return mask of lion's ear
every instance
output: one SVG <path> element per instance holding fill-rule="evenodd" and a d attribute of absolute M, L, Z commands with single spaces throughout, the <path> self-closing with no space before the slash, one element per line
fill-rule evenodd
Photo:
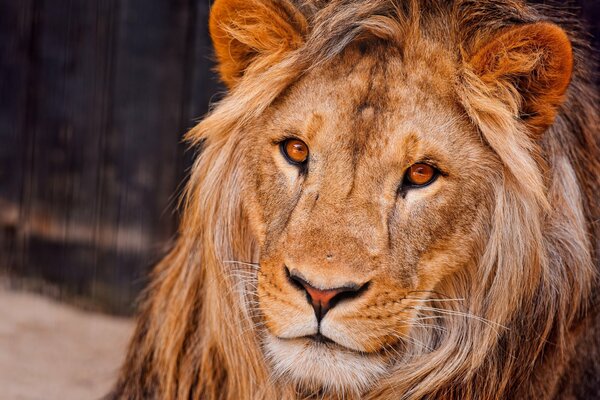
<path fill-rule="evenodd" d="M 470 65 L 481 80 L 493 93 L 502 97 L 512 97 L 513 105 L 519 116 L 534 134 L 541 134 L 553 123 L 558 108 L 561 104 L 570 81 L 573 65 L 573 57 L 571 45 L 566 33 L 559 27 L 553 24 L 542 22 L 510 28 L 480 47 L 470 61 Z"/>
<path fill-rule="evenodd" d="M 211 10 L 209 25 L 210 33 L 215 49 L 219 65 L 218 69 L 222 79 L 229 88 L 234 87 L 250 65 L 260 63 L 264 68 L 275 63 L 290 51 L 297 48 L 302 44 L 307 25 L 305 18 L 295 7 L 285 0 L 216 0 Z"/>

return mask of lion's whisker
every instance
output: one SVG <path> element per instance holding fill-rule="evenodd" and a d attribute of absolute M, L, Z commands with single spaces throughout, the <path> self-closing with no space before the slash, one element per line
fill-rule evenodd
<path fill-rule="evenodd" d="M 408 292 L 409 294 L 412 293 L 432 293 L 444 298 L 449 298 L 450 296 L 440 292 L 432 290 L 412 290 Z"/>
<path fill-rule="evenodd" d="M 235 264 L 247 266 L 252 267 L 256 269 L 258 269 L 260 268 L 260 264 L 256 263 L 247 262 L 235 260 L 223 260 L 222 262 L 225 264 Z"/>
<path fill-rule="evenodd" d="M 507 327 L 503 325 L 498 323 L 476 315 L 460 311 L 439 308 L 435 307 L 416 306 L 414 307 L 409 307 L 419 311 L 426 311 L 437 312 L 443 314 L 451 315 L 456 316 L 460 316 L 473 319 L 486 324 L 503 328 L 508 329 Z"/>
<path fill-rule="evenodd" d="M 421 341 L 415 338 L 405 334 L 399 332 L 395 332 L 393 335 L 394 337 L 408 341 L 408 342 L 422 347 L 426 349 L 430 352 L 434 350 Z"/>
<path fill-rule="evenodd" d="M 449 302 L 453 301 L 455 302 L 464 301 L 467 299 L 463 298 L 450 298 L 446 299 L 428 298 L 424 299 L 416 298 L 405 297 L 404 299 L 414 301 L 429 302 L 427 301 L 440 302 Z"/>

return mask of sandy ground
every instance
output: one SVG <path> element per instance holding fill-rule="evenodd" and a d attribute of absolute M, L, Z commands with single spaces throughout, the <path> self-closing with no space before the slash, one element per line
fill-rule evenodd
<path fill-rule="evenodd" d="M 127 343 L 133 328 L 132 322 L 126 319 L 85 312 L 37 295 L 9 290 L 0 286 L 0 399 L 5 400 L 55 399 L 70 400 L 99 399 L 109 391 L 124 356 Z"/>

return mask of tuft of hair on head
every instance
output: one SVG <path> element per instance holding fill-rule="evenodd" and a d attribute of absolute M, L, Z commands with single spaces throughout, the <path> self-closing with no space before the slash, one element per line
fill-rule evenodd
<path fill-rule="evenodd" d="M 290 3 L 286 0 L 216 0 L 211 10 L 209 25 L 210 35 L 213 42 L 218 63 L 218 71 L 223 81 L 230 89 L 234 88 L 243 76 L 251 69 L 263 70 L 274 64 L 289 52 L 300 47 L 304 42 L 304 37 L 308 29 L 306 18 Z"/>
<path fill-rule="evenodd" d="M 566 91 L 569 85 L 573 68 L 573 54 L 570 41 L 564 30 L 551 23 L 539 22 L 510 27 L 481 45 L 468 62 L 473 71 L 493 96 L 501 99 L 526 126 L 534 137 L 540 136 L 553 122 L 559 107 L 564 100 Z"/>

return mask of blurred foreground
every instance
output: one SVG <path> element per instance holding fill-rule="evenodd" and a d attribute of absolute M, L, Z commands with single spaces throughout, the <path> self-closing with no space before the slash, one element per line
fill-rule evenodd
<path fill-rule="evenodd" d="M 131 320 L 82 311 L 38 295 L 10 290 L 0 283 L 0 398 L 8 400 L 51 400 L 55 399 L 68 400 L 99 399 L 109 391 L 115 379 L 120 365 L 124 357 L 128 340 L 133 328 Z"/>

